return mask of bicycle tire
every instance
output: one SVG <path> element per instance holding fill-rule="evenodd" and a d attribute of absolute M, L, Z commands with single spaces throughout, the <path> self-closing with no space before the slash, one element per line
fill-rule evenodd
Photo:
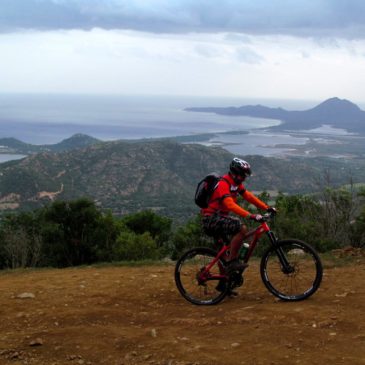
<path fill-rule="evenodd" d="M 217 290 L 216 287 L 222 279 L 212 280 L 201 283 L 198 282 L 197 277 L 201 269 L 207 265 L 217 254 L 214 250 L 204 247 L 200 247 L 198 248 L 194 248 L 184 253 L 182 257 L 177 262 L 175 268 L 175 281 L 177 288 L 182 296 L 188 301 L 197 305 L 213 305 L 222 301 L 228 293 L 228 282 L 223 284 L 223 289 Z M 212 267 L 211 271 L 221 274 L 221 270 L 224 266 L 224 262 L 219 259 L 217 263 Z"/>
<path fill-rule="evenodd" d="M 262 257 L 260 267 L 260 272 L 262 280 L 267 289 L 275 296 L 285 301 L 298 301 L 306 299 L 315 293 L 320 286 L 323 274 L 323 267 L 319 255 L 313 247 L 305 242 L 293 239 L 278 241 L 276 247 L 270 246 L 265 252 Z M 285 273 L 276 252 L 279 247 L 285 252 L 289 263 L 293 271 L 289 273 Z"/>

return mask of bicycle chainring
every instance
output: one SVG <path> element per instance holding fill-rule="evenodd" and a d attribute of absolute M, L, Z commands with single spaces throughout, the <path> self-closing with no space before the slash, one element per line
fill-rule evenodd
<path fill-rule="evenodd" d="M 244 281 L 243 275 L 241 273 L 237 272 L 233 272 L 230 276 L 230 287 L 231 289 L 239 287 L 243 285 Z"/>

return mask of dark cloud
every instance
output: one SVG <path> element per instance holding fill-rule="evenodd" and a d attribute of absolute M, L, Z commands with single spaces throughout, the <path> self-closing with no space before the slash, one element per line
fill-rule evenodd
<path fill-rule="evenodd" d="M 217 1 L 205 0 L 49 0 L 0 0 L 0 32 L 11 32 L 23 29 L 49 30 L 62 29 L 82 29 L 87 30 L 97 27 L 107 29 L 126 29 L 158 33 L 219 32 L 231 32 L 247 34 L 283 34 L 299 36 L 324 37 L 365 38 L 365 2 L 361 0 L 319 0 L 315 1 L 305 0 L 224 0 Z"/>

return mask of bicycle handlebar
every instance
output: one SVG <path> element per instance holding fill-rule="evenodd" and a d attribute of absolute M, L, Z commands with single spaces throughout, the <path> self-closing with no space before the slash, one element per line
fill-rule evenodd
<path fill-rule="evenodd" d="M 262 220 L 261 218 L 260 222 L 266 222 L 271 220 L 275 217 L 275 213 L 271 212 L 272 213 L 266 213 L 262 215 Z"/>

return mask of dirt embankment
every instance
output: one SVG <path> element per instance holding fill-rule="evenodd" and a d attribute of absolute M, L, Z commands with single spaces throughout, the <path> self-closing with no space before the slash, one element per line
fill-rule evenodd
<path fill-rule="evenodd" d="M 287 303 L 276 300 L 265 288 L 260 280 L 257 263 L 253 263 L 246 272 L 244 287 L 239 288 L 239 296 L 212 307 L 201 307 L 190 304 L 183 299 L 176 290 L 173 277 L 173 265 L 140 267 L 106 267 L 6 272 L 0 274 L 0 364 L 19 365 L 27 364 L 62 365 L 95 365 L 99 364 L 118 365 L 144 364 L 149 365 L 192 365 L 319 364 L 365 364 L 365 259 L 360 257 L 345 266 L 327 265 L 321 289 L 311 299 L 296 303 Z"/>

